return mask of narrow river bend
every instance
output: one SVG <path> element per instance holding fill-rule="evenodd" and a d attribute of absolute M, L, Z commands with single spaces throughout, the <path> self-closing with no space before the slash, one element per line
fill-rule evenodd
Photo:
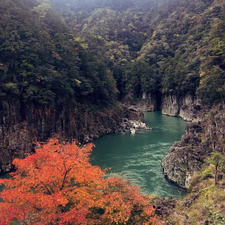
<path fill-rule="evenodd" d="M 129 134 L 123 135 L 115 134 L 107 135 L 101 138 L 97 139 L 94 143 L 96 147 L 93 152 L 92 157 L 92 164 L 101 166 L 103 168 L 111 168 L 111 173 L 123 175 L 134 184 L 139 185 L 143 193 L 150 193 L 167 197 L 172 196 L 179 197 L 183 195 L 183 192 L 175 186 L 167 182 L 164 177 L 162 172 L 161 163 L 162 160 L 174 142 L 180 140 L 185 131 L 186 122 L 181 119 L 174 117 L 163 116 L 160 112 L 149 112 L 145 114 L 145 122 L 152 127 L 152 131 L 145 131 L 139 132 L 134 135 Z"/>

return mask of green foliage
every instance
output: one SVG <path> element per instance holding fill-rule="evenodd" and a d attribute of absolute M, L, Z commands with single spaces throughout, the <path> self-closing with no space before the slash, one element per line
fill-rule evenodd
<path fill-rule="evenodd" d="M 160 81 L 157 75 L 153 69 L 149 66 L 149 64 L 143 61 L 138 61 L 129 65 L 125 73 L 128 80 L 127 81 L 127 85 L 128 85 L 127 89 L 132 93 L 134 97 L 139 98 L 141 97 L 143 93 L 147 93 L 156 94 L 159 89 L 159 81 Z"/>
<path fill-rule="evenodd" d="M 216 210 L 211 207 L 209 207 L 209 213 L 210 223 L 211 221 L 213 225 L 224 225 L 225 223 L 225 217 L 223 216 Z"/>
<path fill-rule="evenodd" d="M 207 158 L 204 166 L 200 174 L 201 177 L 205 179 L 209 178 L 213 178 L 214 176 L 214 182 L 216 186 L 218 183 L 218 173 L 221 172 L 225 174 L 225 157 L 222 153 L 218 152 L 212 152 L 211 156 Z"/>
<path fill-rule="evenodd" d="M 143 93 L 161 95 L 173 94 L 179 97 L 189 94 L 196 95 L 208 103 L 212 103 L 223 100 L 225 96 L 225 36 L 223 32 L 225 28 L 224 7 L 221 1 L 193 1 L 178 0 L 164 1 L 126 0 L 87 0 L 83 1 L 69 0 L 66 4 L 60 0 L 39 1 L 17 0 L 2 0 L 0 6 L 0 101 L 6 101 L 12 97 L 19 99 L 25 103 L 30 102 L 37 104 L 62 104 L 69 99 L 96 104 L 112 104 L 117 97 L 122 98 L 128 94 L 140 98 Z M 62 16 L 63 20 L 53 11 L 55 10 Z"/>
<path fill-rule="evenodd" d="M 208 52 L 209 56 L 203 68 L 204 73 L 203 71 L 201 78 L 200 84 L 197 90 L 197 94 L 201 99 L 202 97 L 203 101 L 212 103 L 224 100 L 225 96 L 225 38 L 224 34 L 225 24 L 225 17 L 222 17 L 222 19 L 218 20 L 216 24 L 214 25 L 213 34 L 211 34 L 211 38 L 212 38 L 211 42 L 209 44 L 209 48 Z"/>
<path fill-rule="evenodd" d="M 19 1 L 13 0 L 3 0 L 0 4 L 0 98 L 1 102 L 7 101 L 14 98 L 25 103 L 33 103 L 37 105 L 59 105 L 63 104 L 70 99 L 74 101 L 87 101 L 94 104 L 100 103 L 107 104 L 113 102 L 116 98 L 117 94 L 117 90 L 115 86 L 115 81 L 112 75 L 102 59 L 92 60 L 93 57 L 76 42 L 74 36 L 59 16 L 54 13 L 46 2 L 38 4 L 35 0 L 28 1 L 24 0 Z"/>
<path fill-rule="evenodd" d="M 201 173 L 201 176 L 202 174 L 203 178 L 207 178 L 205 179 L 210 178 L 214 177 L 214 173 L 212 167 L 208 166 L 210 167 L 206 167 Z"/>
<path fill-rule="evenodd" d="M 177 225 L 189 224 L 198 225 L 206 224 L 211 225 L 220 225 L 224 224 L 225 215 L 224 210 L 224 205 L 225 195 L 224 188 L 221 183 L 221 185 L 215 185 L 212 177 L 210 176 L 204 177 L 203 174 L 207 171 L 209 171 L 209 167 L 205 168 L 197 174 L 196 173 L 192 182 L 192 191 L 186 195 L 184 199 L 180 200 L 177 204 L 176 209 L 175 207 L 174 212 L 169 218 L 170 224 Z M 211 171 L 214 175 L 215 169 L 211 164 Z"/>
<path fill-rule="evenodd" d="M 168 60 L 163 70 L 162 81 L 162 94 L 166 95 L 170 94 L 178 96 L 185 96 L 186 94 L 195 95 L 195 91 L 199 84 L 199 78 L 198 74 L 194 71 L 193 71 L 181 60 L 177 58 L 173 58 L 173 59 Z"/>
<path fill-rule="evenodd" d="M 208 158 L 207 162 L 208 164 L 212 164 L 215 165 L 216 169 L 225 172 L 225 157 L 222 153 L 218 152 L 213 152 L 209 158 Z"/>
<path fill-rule="evenodd" d="M 122 1 L 118 0 L 112 1 L 88 0 L 84 1 L 70 0 L 66 6 L 60 0 L 51 0 L 52 5 L 58 10 L 75 33 L 78 41 L 96 55 L 100 56 L 104 55 L 107 59 L 117 81 L 117 87 L 120 92 L 120 97 L 124 96 L 131 91 L 135 97 L 140 97 L 143 91 L 151 93 L 155 91 L 153 85 L 164 95 L 173 94 L 173 95 L 182 96 L 189 94 L 193 96 L 197 94 L 204 102 L 211 103 L 224 99 L 224 73 L 225 69 L 224 54 L 225 38 L 224 31 L 225 27 L 224 10 L 224 6 L 221 1 L 207 1 L 193 0 L 189 1 L 181 0 L 159 1 L 148 1 L 144 0 L 138 1 L 130 0 Z M 136 79 L 137 72 L 134 65 L 140 63 L 144 62 L 146 68 L 144 74 L 148 69 L 152 75 L 153 79 L 148 76 L 139 76 Z"/>

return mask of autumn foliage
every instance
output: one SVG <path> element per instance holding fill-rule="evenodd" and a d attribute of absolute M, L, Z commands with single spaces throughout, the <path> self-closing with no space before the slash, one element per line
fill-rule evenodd
<path fill-rule="evenodd" d="M 96 166 L 92 166 L 89 161 L 89 156 L 92 150 L 93 145 L 90 144 L 80 147 L 74 143 L 60 144 L 57 139 L 52 139 L 46 144 L 38 144 L 35 153 L 24 159 L 15 159 L 13 162 L 17 170 L 11 174 L 14 178 L 0 180 L 5 187 L 1 194 L 2 201 L 0 204 L 0 225 L 7 225 L 16 220 L 18 224 L 35 225 L 87 225 L 136 224 L 145 224 L 158 225 L 159 223 L 154 213 L 154 209 L 149 203 L 146 197 L 140 194 L 139 189 L 118 177 L 106 175 L 106 171 Z"/>

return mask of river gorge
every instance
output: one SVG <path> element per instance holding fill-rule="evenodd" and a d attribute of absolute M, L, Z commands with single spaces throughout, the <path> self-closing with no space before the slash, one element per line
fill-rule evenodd
<path fill-rule="evenodd" d="M 164 177 L 161 166 L 161 162 L 174 142 L 180 140 L 185 131 L 186 122 L 180 118 L 167 116 L 163 115 L 159 112 L 147 112 L 145 115 L 145 123 L 153 129 L 149 130 L 145 130 L 139 131 L 135 134 L 109 134 L 97 139 L 94 141 L 95 147 L 91 156 L 92 164 L 97 165 L 103 168 L 110 168 L 110 173 L 117 174 L 124 176 L 135 185 L 139 185 L 143 193 L 149 193 L 167 197 L 173 196 L 174 197 L 180 197 L 184 195 L 184 192 L 176 186 L 168 182 Z M 3 179 L 6 176 L 2 176 Z"/>
<path fill-rule="evenodd" d="M 174 142 L 180 140 L 185 131 L 186 122 L 180 118 L 167 116 L 163 115 L 159 112 L 147 112 L 145 115 L 145 123 L 153 129 L 151 130 L 137 132 L 135 135 L 129 134 L 112 134 L 104 136 L 94 141 L 96 147 L 93 152 L 92 157 L 92 163 L 100 166 L 103 168 L 110 168 L 111 173 L 123 175 L 134 184 L 139 185 L 143 193 L 151 193 L 163 196 L 174 196 L 179 197 L 185 194 L 179 188 L 167 182 L 163 175 L 161 166 L 161 162 Z"/>

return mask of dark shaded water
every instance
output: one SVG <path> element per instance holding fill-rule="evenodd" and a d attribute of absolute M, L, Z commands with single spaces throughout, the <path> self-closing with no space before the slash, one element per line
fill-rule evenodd
<path fill-rule="evenodd" d="M 115 134 L 107 135 L 95 141 L 94 143 L 96 147 L 92 155 L 92 163 L 100 166 L 103 168 L 111 168 L 112 173 L 123 175 L 134 184 L 141 186 L 142 192 L 156 194 L 162 196 L 174 196 L 178 197 L 184 194 L 180 189 L 166 181 L 163 175 L 161 167 L 161 162 L 163 158 L 167 153 L 169 149 L 175 141 L 178 141 L 184 133 L 186 124 L 186 122 L 178 118 L 165 116 L 158 112 L 150 112 L 145 114 L 145 120 L 148 125 L 152 127 L 152 131 L 144 131 L 133 135 L 129 134 L 123 135 Z"/>

